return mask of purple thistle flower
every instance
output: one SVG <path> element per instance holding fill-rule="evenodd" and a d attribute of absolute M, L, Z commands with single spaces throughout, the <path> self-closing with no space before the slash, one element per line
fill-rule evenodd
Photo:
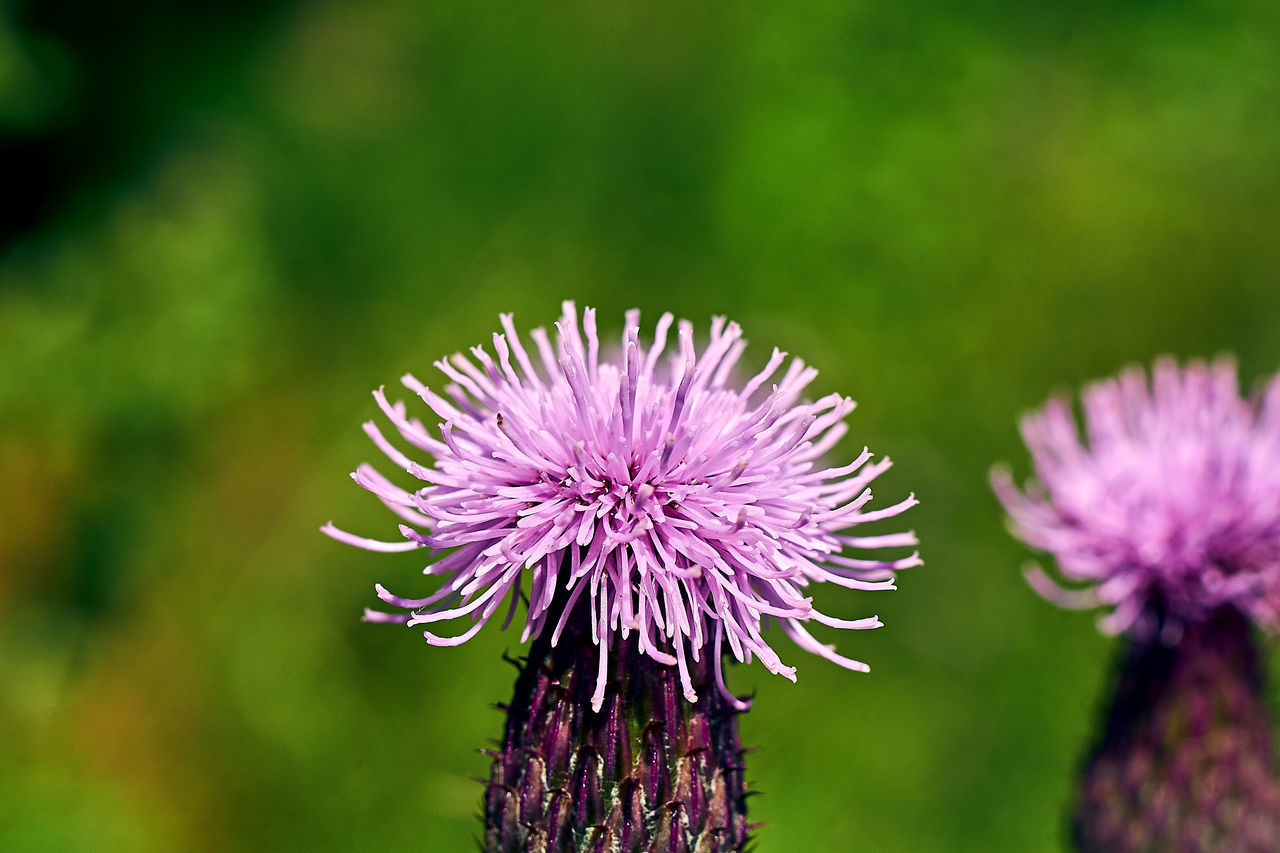
<path fill-rule="evenodd" d="M 1036 567 L 1027 573 L 1032 586 L 1048 600 L 1066 607 L 1110 606 L 1114 609 L 1099 623 L 1104 632 L 1148 635 L 1157 627 L 1152 604 L 1158 601 L 1165 614 L 1162 627 L 1173 636 L 1188 621 L 1207 619 L 1224 607 L 1236 608 L 1261 625 L 1274 626 L 1280 618 L 1280 376 L 1273 380 L 1259 402 L 1240 397 L 1234 363 L 1224 357 L 1210 366 L 1195 361 L 1181 369 L 1170 357 L 1156 361 L 1150 385 L 1140 367 L 1090 386 L 1082 396 L 1087 446 L 1080 441 L 1069 401 L 1057 399 L 1023 420 L 1022 429 L 1039 480 L 1020 493 L 1005 470 L 993 472 L 993 488 L 1011 518 L 1013 533 L 1033 547 L 1052 553 L 1065 579 L 1090 585 L 1078 591 L 1061 588 Z"/>
<path fill-rule="evenodd" d="M 850 556 L 844 550 L 914 546 L 915 534 L 847 535 L 848 528 L 897 515 L 917 503 L 913 496 L 884 509 L 869 509 L 871 481 L 890 466 L 887 457 L 873 462 L 867 449 L 849 464 L 824 469 L 817 462 L 842 436 L 853 401 L 835 394 L 807 403 L 800 397 L 817 372 L 795 358 L 770 386 L 787 357 L 775 349 L 765 368 L 738 387 L 731 384 L 744 344 L 739 326 L 716 317 L 706 348 L 696 351 L 692 324 L 680 321 L 675 349 L 667 347 L 672 315 L 661 316 L 652 342 L 641 345 L 638 310 L 629 312 L 616 358 L 603 357 L 593 308 L 579 317 L 573 303 L 566 301 L 554 344 L 542 328 L 531 332 L 537 358 L 526 349 L 507 314 L 490 353 L 479 347 L 434 363 L 450 381 L 438 395 L 409 374 L 401 379 L 441 420 L 438 437 L 379 389 L 373 397 L 405 442 L 435 458 L 425 465 L 402 453 L 372 421 L 364 430 L 394 464 L 425 484 L 414 492 L 399 487 L 367 464 L 352 475 L 402 519 L 400 541 L 369 540 L 326 525 L 322 530 L 339 541 L 378 552 L 425 549 L 432 560 L 423 571 L 448 578 L 438 592 L 422 598 L 403 598 L 377 586 L 382 601 L 412 613 L 365 612 L 367 620 L 429 625 L 469 617 L 473 625 L 455 637 L 424 631 L 431 645 L 457 645 L 469 639 L 509 602 L 503 627 L 514 617 L 522 582 L 528 581 L 528 607 L 521 642 L 550 630 L 554 646 L 571 615 L 585 608 L 599 658 L 591 708 L 598 712 L 604 702 L 609 650 L 635 633 L 640 654 L 678 669 L 683 693 L 690 703 L 698 700 L 689 665 L 710 654 L 718 689 L 737 710 L 747 707 L 725 687 L 721 663 L 725 646 L 739 662 L 758 657 L 770 672 L 796 679 L 761 633 L 771 617 L 802 648 L 855 671 L 869 668 L 813 638 L 804 622 L 854 630 L 879 627 L 877 617 L 844 621 L 817 611 L 805 590 L 814 581 L 863 590 L 894 589 L 894 572 L 921 563 L 916 553 L 895 560 Z M 551 608 L 558 595 L 568 596 L 562 608 Z"/>
<path fill-rule="evenodd" d="M 1280 619 L 1280 375 L 1254 401 L 1240 397 L 1234 363 L 1224 357 L 1210 366 L 1194 361 L 1183 369 L 1167 357 L 1156 362 L 1151 380 L 1137 367 L 1090 387 L 1082 398 L 1087 446 L 1079 439 L 1069 403 L 1058 398 L 1022 422 L 1038 479 L 1020 493 L 1005 470 L 994 471 L 992 485 L 1011 518 L 1013 532 L 1031 546 L 1054 554 L 1063 577 L 1089 586 L 1065 591 L 1036 568 L 1027 573 L 1032 586 L 1048 600 L 1067 607 L 1111 606 L 1100 625 L 1105 632 L 1128 634 L 1099 736 L 1087 760 L 1072 824 L 1075 843 L 1083 851 L 1225 850 L 1271 852 L 1280 844 L 1280 781 L 1275 774 L 1272 729 L 1253 626 L 1274 628 Z"/>
<path fill-rule="evenodd" d="M 514 688 L 500 749 L 495 751 L 484 800 L 485 850 L 671 853 L 741 851 L 749 839 L 737 714 L 749 707 L 725 686 L 722 658 L 761 659 L 771 672 L 795 678 L 763 636 L 772 619 L 802 647 L 855 671 L 868 669 L 813 638 L 804 622 L 856 630 L 879 626 L 877 617 L 846 621 L 816 611 L 805 591 L 811 582 L 829 582 L 852 589 L 893 589 L 895 571 L 919 564 L 918 555 L 884 560 L 844 553 L 916 545 L 914 533 L 847 535 L 848 528 L 897 515 L 916 503 L 914 496 L 884 509 L 870 510 L 870 482 L 890 465 L 865 450 L 849 464 L 825 469 L 818 461 L 842 437 L 853 402 L 836 394 L 808 403 L 800 396 L 817 373 L 796 359 L 772 383 L 787 358 L 776 350 L 762 371 L 737 386 L 735 369 L 745 346 L 738 325 L 716 318 L 706 348 L 697 352 L 690 323 L 678 323 L 678 345 L 668 354 L 669 313 L 660 318 L 652 343 L 641 346 L 638 311 L 629 312 L 617 356 L 603 359 L 593 312 L 565 304 L 554 345 L 542 328 L 532 331 L 538 366 L 505 315 L 491 355 L 481 348 L 436 363 L 449 380 L 441 397 L 409 375 L 402 380 L 442 419 L 437 436 L 378 390 L 374 398 L 406 443 L 435 457 L 429 465 L 410 459 L 371 422 L 364 429 L 394 464 L 424 484 L 407 492 L 366 464 L 353 477 L 401 517 L 402 542 L 365 539 L 326 525 L 322 530 L 342 542 L 377 551 L 427 550 L 427 572 L 447 579 L 432 596 L 402 599 L 378 585 L 379 598 L 410 613 L 365 612 L 367 620 L 422 625 L 470 617 L 471 627 L 452 637 L 425 631 L 432 645 L 462 644 L 506 606 L 504 628 L 527 596 L 523 640 L 533 641 Z"/>

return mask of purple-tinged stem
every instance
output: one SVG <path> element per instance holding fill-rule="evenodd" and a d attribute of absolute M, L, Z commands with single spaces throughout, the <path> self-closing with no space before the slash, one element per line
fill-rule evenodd
<path fill-rule="evenodd" d="M 1075 839 L 1081 851 L 1119 853 L 1146 851 L 1272 853 L 1280 848 L 1280 782 L 1276 776 L 1270 715 L 1266 706 L 1261 663 L 1249 621 L 1235 609 L 1222 609 L 1208 620 L 1187 623 L 1176 645 L 1131 639 L 1123 660 L 1102 739 L 1087 762 L 1080 800 L 1072 822 Z"/>

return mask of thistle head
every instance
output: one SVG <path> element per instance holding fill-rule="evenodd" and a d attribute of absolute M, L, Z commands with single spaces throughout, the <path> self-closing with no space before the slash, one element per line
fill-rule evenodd
<path fill-rule="evenodd" d="M 1079 435 L 1070 402 L 1059 397 L 1022 421 L 1022 432 L 1031 453 L 1036 477 L 1021 492 L 1002 468 L 992 473 L 993 488 L 1009 515 L 1013 533 L 1032 547 L 1052 554 L 1064 579 L 1084 586 L 1065 590 L 1036 568 L 1029 572 L 1030 583 L 1045 597 L 1066 607 L 1110 607 L 1100 624 L 1104 631 L 1148 638 L 1160 629 L 1175 636 L 1189 622 L 1207 620 L 1225 608 L 1237 610 L 1264 627 L 1274 627 L 1280 618 L 1280 376 L 1254 399 L 1239 393 L 1234 361 L 1222 357 L 1210 365 L 1194 361 L 1181 368 L 1171 357 L 1156 361 L 1150 379 L 1136 367 L 1087 388 L 1082 396 L 1084 439 Z"/>
<path fill-rule="evenodd" d="M 528 600 L 522 640 L 550 631 L 555 642 L 571 615 L 587 613 L 600 667 L 592 708 L 602 707 L 610 646 L 635 634 L 639 653 L 678 670 L 685 698 L 696 701 L 689 664 L 711 654 L 718 688 L 736 707 L 743 705 L 726 690 L 720 665 L 725 650 L 742 662 L 758 657 L 769 671 L 794 679 L 794 668 L 783 663 L 761 630 L 771 618 L 802 648 L 856 671 L 867 666 L 838 654 L 808 633 L 807 622 L 852 630 L 879 626 L 875 617 L 845 621 L 817 611 L 807 593 L 810 583 L 828 582 L 852 589 L 892 590 L 895 571 L 919 563 L 917 555 L 885 559 L 849 555 L 850 550 L 911 547 L 914 534 L 849 535 L 858 524 L 895 516 L 916 503 L 914 496 L 882 509 L 870 509 L 870 483 L 890 465 L 865 451 L 845 465 L 826 467 L 819 460 L 842 436 L 853 401 L 834 393 L 809 403 L 802 396 L 817 372 L 776 349 L 762 371 L 739 383 L 736 370 L 745 345 L 738 325 L 715 318 L 706 347 L 695 347 L 693 325 L 662 315 L 651 338 L 642 341 L 638 311 L 629 312 L 618 348 L 602 349 L 594 311 L 566 303 L 553 340 L 543 329 L 533 329 L 528 349 L 507 314 L 491 345 L 435 362 L 448 381 L 439 394 L 409 375 L 401 380 L 439 420 L 434 430 L 379 390 L 373 396 L 399 437 L 393 443 L 373 421 L 364 429 L 393 465 L 418 482 L 405 489 L 366 464 L 352 476 L 402 519 L 400 541 L 365 539 L 326 525 L 324 531 L 339 541 L 376 551 L 423 550 L 429 562 L 423 572 L 445 578 L 442 587 L 424 598 L 403 598 L 377 586 L 381 601 L 405 612 L 367 612 L 367 619 L 433 626 L 424 635 L 435 646 L 466 641 L 502 610 L 510 623 L 523 587 Z M 451 637 L 435 633 L 437 623 L 470 619 L 470 627 Z"/>

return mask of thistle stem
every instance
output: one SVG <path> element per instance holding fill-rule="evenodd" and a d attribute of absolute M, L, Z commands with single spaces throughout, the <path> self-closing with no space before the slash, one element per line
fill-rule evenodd
<path fill-rule="evenodd" d="M 1180 641 L 1170 647 L 1157 640 L 1130 640 L 1120 669 L 1102 738 L 1087 762 L 1080 800 L 1072 823 L 1080 851 L 1241 851 L 1274 851 L 1280 847 L 1280 784 L 1276 778 L 1270 715 L 1266 706 L 1261 662 L 1248 619 L 1228 607 L 1207 620 L 1185 624 Z"/>

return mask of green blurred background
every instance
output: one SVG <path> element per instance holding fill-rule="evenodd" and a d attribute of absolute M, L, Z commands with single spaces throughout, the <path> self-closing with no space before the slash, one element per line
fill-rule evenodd
<path fill-rule="evenodd" d="M 1008 2 L 767 4 L 302 2 L 0 2 L 0 849 L 26 851 L 473 850 L 485 744 L 498 735 L 514 672 L 498 659 L 519 637 L 490 630 L 460 649 L 428 648 L 416 632 L 358 622 L 376 581 L 412 586 L 420 557 L 355 552 L 316 532 L 327 519 L 370 536 L 395 531 L 388 514 L 346 476 L 375 453 L 358 426 L 376 413 L 368 391 L 411 370 L 434 382 L 433 359 L 487 339 L 505 310 L 524 328 L 554 321 L 563 297 L 596 307 L 612 333 L 626 308 L 741 321 L 757 366 L 777 344 L 822 369 L 815 392 L 843 391 L 861 402 L 842 453 L 868 444 L 898 461 L 877 490 L 882 502 L 914 490 L 924 503 L 909 514 L 927 560 L 890 595 L 823 590 L 818 602 L 841 616 L 882 615 L 886 628 L 841 638 L 841 649 L 874 667 L 856 676 L 779 642 L 800 683 L 737 666 L 730 681 L 759 700 L 743 721 L 761 851 L 1060 851 L 1065 807 L 1114 648 L 1086 615 L 1058 613 L 1026 590 L 1018 569 L 1028 555 L 1007 535 L 984 478 L 996 459 L 1027 469 L 1015 418 L 1050 394 L 1165 352 L 1183 356 L 1236 352 L 1247 383 L 1280 365 L 1280 6 L 1272 2 Z"/>

